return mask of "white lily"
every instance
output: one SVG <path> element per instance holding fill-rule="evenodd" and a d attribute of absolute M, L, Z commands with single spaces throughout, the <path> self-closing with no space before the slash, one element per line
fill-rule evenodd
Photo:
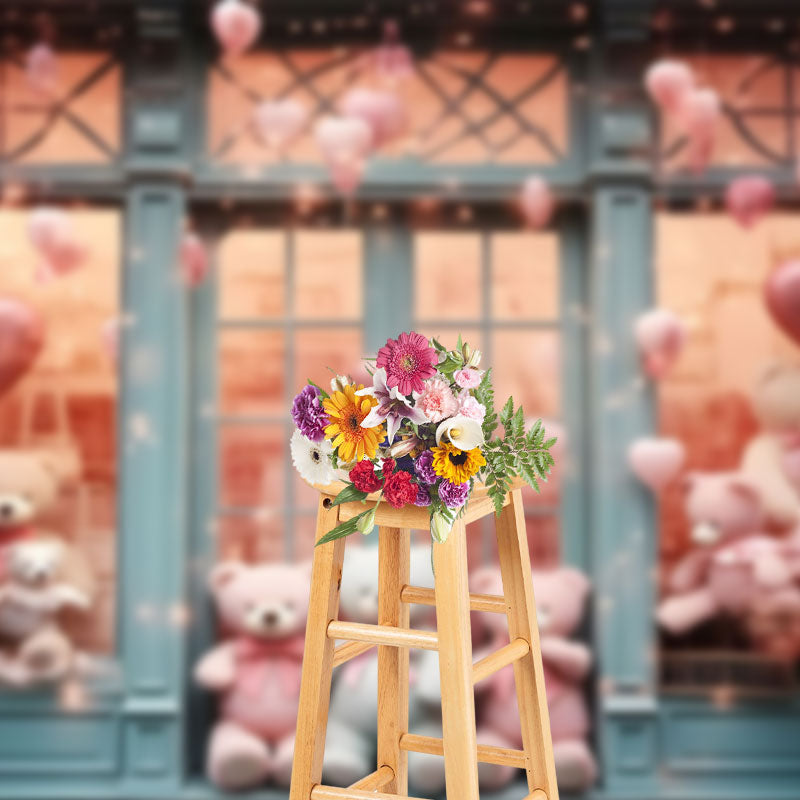
<path fill-rule="evenodd" d="M 450 442 L 459 449 L 465 451 L 473 449 L 484 444 L 483 430 L 480 423 L 475 420 L 462 415 L 456 415 L 440 423 L 436 431 L 436 442 L 438 446 L 446 434 Z"/>

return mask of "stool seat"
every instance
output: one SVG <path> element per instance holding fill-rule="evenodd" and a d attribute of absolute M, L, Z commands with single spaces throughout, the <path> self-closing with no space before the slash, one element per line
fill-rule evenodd
<path fill-rule="evenodd" d="M 448 800 L 479 800 L 478 762 L 514 766 L 526 771 L 529 793 L 524 800 L 558 800 L 543 671 L 520 486 L 521 482 L 513 484 L 496 522 L 499 561 L 503 582 L 503 597 L 468 592 L 466 524 L 496 511 L 485 487 L 476 484 L 464 513 L 457 519 L 446 542 L 433 542 L 434 590 L 409 584 L 410 530 L 429 528 L 429 510 L 410 505 L 396 510 L 373 494 L 363 502 L 332 504 L 344 484 L 319 486 L 317 540 L 334 527 L 373 506 L 379 531 L 379 607 L 377 624 L 355 623 L 337 619 L 345 537 L 317 546 L 314 552 L 290 800 L 420 800 L 408 797 L 408 751 L 443 756 Z M 375 647 L 378 651 L 378 733 L 376 770 L 347 788 L 322 785 L 322 765 L 333 669 Z M 474 684 L 513 664 L 523 743 L 522 751 L 477 743 L 476 737 Z M 408 731 L 409 648 L 438 651 L 442 697 L 442 739 L 418 735 Z M 508 615 L 509 643 L 473 664 L 470 619 L 471 609 Z M 409 627 L 409 606 L 412 602 L 436 607 L 437 631 L 416 630 Z"/>

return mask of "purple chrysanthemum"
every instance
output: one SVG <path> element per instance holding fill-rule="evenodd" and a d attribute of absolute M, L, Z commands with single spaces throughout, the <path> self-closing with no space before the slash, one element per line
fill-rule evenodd
<path fill-rule="evenodd" d="M 453 483 L 447 480 L 442 480 L 438 488 L 439 496 L 448 508 L 458 508 L 464 505 L 468 497 L 470 489 L 470 482 L 458 483 Z"/>
<path fill-rule="evenodd" d="M 324 428 L 330 421 L 328 415 L 323 409 L 320 389 L 310 384 L 305 386 L 294 399 L 291 412 L 292 417 L 299 430 L 311 441 L 318 442 L 324 438 Z"/>
<path fill-rule="evenodd" d="M 415 505 L 419 507 L 426 507 L 431 505 L 431 500 L 428 488 L 418 484 L 417 492 L 417 496 L 414 502 Z"/>
<path fill-rule="evenodd" d="M 434 471 L 432 466 L 433 460 L 433 454 L 431 450 L 425 450 L 417 457 L 414 463 L 414 469 L 419 479 L 426 484 L 431 485 L 437 481 L 438 477 Z"/>

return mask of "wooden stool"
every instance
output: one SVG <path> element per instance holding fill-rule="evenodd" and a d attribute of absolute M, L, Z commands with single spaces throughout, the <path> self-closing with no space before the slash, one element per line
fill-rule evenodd
<path fill-rule="evenodd" d="M 407 750 L 444 756 L 448 800 L 478 800 L 478 761 L 525 768 L 529 791 L 526 800 L 558 800 L 558 796 L 521 493 L 518 488 L 510 492 L 495 527 L 505 597 L 469 593 L 465 525 L 495 511 L 483 488 L 476 486 L 465 514 L 456 523 L 446 543 L 433 543 L 435 591 L 409 585 L 410 529 L 429 529 L 429 509 L 409 506 L 397 511 L 384 502 L 377 504 L 376 523 L 379 527 L 379 599 L 378 626 L 337 620 L 345 538 L 315 548 L 290 794 L 290 800 L 386 800 L 408 797 Z M 377 770 L 346 789 L 320 785 L 333 668 L 378 645 L 378 719 Z M 523 751 L 477 744 L 473 685 L 512 662 L 522 729 Z M 408 733 L 409 647 L 438 650 L 441 680 L 443 740 Z M 507 614 L 511 642 L 473 665 L 469 609 Z M 365 510 L 363 503 L 331 504 L 340 486 L 322 487 L 317 523 L 317 539 L 340 523 Z M 436 606 L 437 632 L 409 629 L 409 602 Z M 347 643 L 335 647 L 337 638 Z"/>

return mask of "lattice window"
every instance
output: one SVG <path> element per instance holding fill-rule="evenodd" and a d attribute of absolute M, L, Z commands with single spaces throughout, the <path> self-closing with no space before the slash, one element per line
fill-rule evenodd
<path fill-rule="evenodd" d="M 562 61 L 551 55 L 442 51 L 417 61 L 415 75 L 400 87 L 410 112 L 410 133 L 381 152 L 390 157 L 412 156 L 430 163 L 554 163 L 563 159 L 567 148 L 567 75 Z M 259 143 L 252 124 L 252 113 L 258 103 L 269 98 L 295 98 L 305 104 L 311 114 L 307 129 L 285 156 L 289 162 L 320 163 L 320 156 L 313 137 L 313 121 L 326 114 L 335 113 L 340 99 L 349 87 L 371 85 L 372 79 L 360 53 L 336 50 L 292 51 L 256 53 L 231 64 L 216 63 L 210 71 L 208 107 L 209 148 L 212 159 L 230 163 L 271 163 L 280 157 Z"/>
<path fill-rule="evenodd" d="M 121 153 L 121 66 L 113 54 L 98 52 L 58 52 L 57 57 L 57 77 L 52 90 L 38 91 L 29 84 L 22 57 L 8 56 L 0 58 L 0 163 L 39 164 L 73 163 L 88 164 L 103 164 L 115 161 Z"/>
<path fill-rule="evenodd" d="M 797 128 L 800 117 L 800 65 L 774 56 L 746 55 L 686 56 L 679 54 L 675 56 L 691 65 L 700 84 L 714 88 L 720 95 L 723 105 L 723 117 L 719 125 L 716 145 L 712 163 L 719 166 L 793 164 L 798 154 Z M 662 163 L 668 170 L 686 167 L 685 140 L 669 120 L 662 131 Z"/>

